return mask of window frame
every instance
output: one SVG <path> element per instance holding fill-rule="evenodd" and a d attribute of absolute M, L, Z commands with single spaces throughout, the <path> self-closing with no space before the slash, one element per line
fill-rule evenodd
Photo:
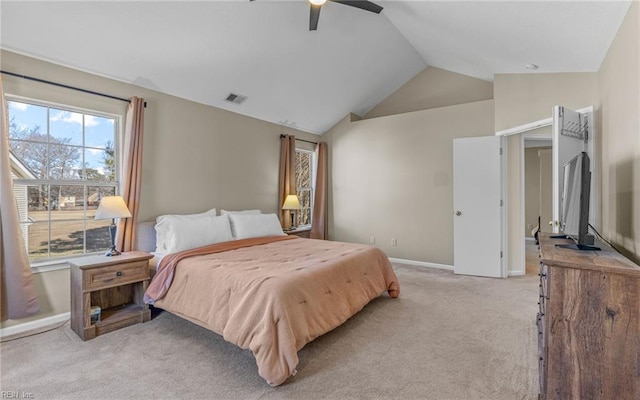
<path fill-rule="evenodd" d="M 115 162 L 115 179 L 110 182 L 100 182 L 83 179 L 51 179 L 49 172 L 47 179 L 28 179 L 20 178 L 12 179 L 13 185 L 35 186 L 42 185 L 49 185 L 49 191 L 52 186 L 74 186 L 83 188 L 83 209 L 86 217 L 87 204 L 84 200 L 88 197 L 86 191 L 88 187 L 103 187 L 114 188 L 114 194 L 119 195 L 121 184 L 121 169 L 122 164 L 121 137 L 123 130 L 123 115 L 75 106 L 17 95 L 5 94 L 6 103 L 16 102 L 34 106 L 74 113 L 80 113 L 84 116 L 89 115 L 114 120 L 114 130 L 113 147 Z M 104 251 L 87 252 L 86 240 L 87 218 L 83 219 L 84 223 L 84 229 L 83 252 L 81 253 L 51 257 L 51 225 L 52 221 L 50 208 L 48 208 L 48 215 L 47 219 L 48 229 L 47 243 L 48 257 L 39 259 L 33 259 L 29 256 L 29 262 L 33 272 L 43 272 L 67 267 L 66 260 L 79 257 L 102 254 Z M 86 139 L 85 124 L 83 119 L 82 134 L 83 141 L 82 145 L 69 145 L 79 149 L 84 153 L 88 149 L 93 149 L 93 146 L 86 146 L 85 139 Z M 50 136 L 50 111 L 47 111 L 46 135 Z M 31 143 L 32 141 L 10 138 L 7 131 L 7 139 Z M 83 177 L 85 175 L 85 160 L 83 153 L 82 164 Z M 77 219 L 63 220 L 54 222 L 81 221 Z M 25 221 L 20 221 L 20 225 L 24 225 Z M 11 115 L 7 115 L 10 122 Z M 50 266 L 54 268 L 42 268 Z"/>
<path fill-rule="evenodd" d="M 296 193 L 299 197 L 301 190 L 310 190 L 310 206 L 308 207 L 309 211 L 310 219 L 310 224 L 301 225 L 293 224 L 300 228 L 310 228 L 312 225 L 312 221 L 314 202 L 315 191 L 316 175 L 316 153 L 314 150 L 310 150 L 296 147 L 295 152 L 299 153 L 297 152 L 309 154 L 310 158 L 310 187 L 300 187 L 296 180 Z M 300 211 L 307 208 L 305 206 L 298 211 L 296 219 L 296 224 L 300 217 Z M 296 161 L 297 163 L 297 156 Z"/>

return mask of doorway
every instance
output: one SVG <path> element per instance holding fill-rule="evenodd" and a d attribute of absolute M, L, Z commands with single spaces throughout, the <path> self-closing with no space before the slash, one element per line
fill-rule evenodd
<path fill-rule="evenodd" d="M 536 134 L 530 135 L 525 134 L 523 147 L 524 191 L 524 221 L 525 275 L 537 275 L 539 271 L 538 262 L 538 251 L 535 241 L 535 231 L 552 232 L 552 227 L 550 223 L 552 219 L 552 149 L 551 128 L 547 127 Z"/>
<path fill-rule="evenodd" d="M 526 251 L 525 194 L 525 179 L 524 152 L 526 139 L 537 140 L 541 137 L 552 139 L 552 172 L 553 180 L 552 187 L 553 191 L 552 226 L 554 233 L 559 229 L 560 196 L 561 190 L 560 167 L 576 154 L 577 148 L 582 148 L 589 153 L 593 161 L 591 167 L 592 187 L 596 187 L 595 183 L 598 179 L 595 152 L 595 138 L 597 134 L 594 121 L 593 107 L 589 107 L 575 111 L 570 110 L 560 106 L 553 106 L 552 117 L 501 131 L 495 132 L 497 136 L 507 137 L 508 171 L 512 171 L 506 181 L 508 200 L 507 225 L 505 229 L 507 233 L 508 242 L 506 254 L 508 262 L 508 276 L 518 276 L 526 274 Z M 590 212 L 594 213 L 589 219 L 598 223 L 598 199 L 594 190 L 592 191 Z"/>

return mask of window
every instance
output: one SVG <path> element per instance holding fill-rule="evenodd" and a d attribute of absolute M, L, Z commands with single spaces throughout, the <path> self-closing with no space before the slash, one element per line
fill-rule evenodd
<path fill-rule="evenodd" d="M 313 202 L 313 197 L 314 157 L 315 153 L 311 151 L 299 149 L 296 149 L 296 181 L 297 193 L 302 208 L 298 211 L 295 223 L 296 226 L 307 226 L 311 225 Z"/>
<path fill-rule="evenodd" d="M 116 116 L 78 110 L 35 102 L 8 99 L 10 160 L 16 200 L 18 207 L 22 231 L 29 256 L 32 261 L 107 250 L 110 246 L 110 236 L 107 227 L 111 221 L 94 220 L 95 212 L 102 196 L 115 195 L 118 183 L 117 158 L 117 131 L 120 119 Z"/>

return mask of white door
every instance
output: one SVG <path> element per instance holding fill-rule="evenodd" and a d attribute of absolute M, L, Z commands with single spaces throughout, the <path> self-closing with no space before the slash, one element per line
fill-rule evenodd
<path fill-rule="evenodd" d="M 592 121 L 590 113 L 579 113 L 560 106 L 554 106 L 553 111 L 553 120 L 552 139 L 553 143 L 552 152 L 553 159 L 552 163 L 553 173 L 553 203 L 552 207 L 553 227 L 553 232 L 558 232 L 559 228 L 561 201 L 563 188 L 563 168 L 568 162 L 580 153 L 584 151 L 589 151 L 589 156 L 593 159 L 592 146 L 587 147 L 587 142 L 581 135 L 585 132 L 589 132 L 589 141 L 593 144 L 593 130 L 588 123 Z M 594 204 L 592 200 L 592 209 L 594 208 Z"/>
<path fill-rule="evenodd" d="M 501 210 L 501 137 L 482 137 L 454 139 L 453 147 L 454 213 L 454 273 L 459 274 L 493 277 L 506 277 L 501 258 L 501 229 L 502 225 Z"/>

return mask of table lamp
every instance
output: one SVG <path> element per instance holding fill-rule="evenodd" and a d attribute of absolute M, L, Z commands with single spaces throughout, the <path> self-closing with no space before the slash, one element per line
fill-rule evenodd
<path fill-rule="evenodd" d="M 117 228 L 115 222 L 115 218 L 128 218 L 132 216 L 125 203 L 123 198 L 120 196 L 106 196 L 101 199 L 95 215 L 95 220 L 111 219 L 112 221 L 109 227 L 111 238 L 111 248 L 104 256 L 116 256 L 122 253 L 116 249 L 115 241 L 116 231 Z"/>
<path fill-rule="evenodd" d="M 295 219 L 295 210 L 301 209 L 299 199 L 297 195 L 287 195 L 287 196 L 282 207 L 283 210 L 290 210 L 291 219 L 291 223 L 290 230 L 294 230 L 296 228 L 294 223 Z"/>

